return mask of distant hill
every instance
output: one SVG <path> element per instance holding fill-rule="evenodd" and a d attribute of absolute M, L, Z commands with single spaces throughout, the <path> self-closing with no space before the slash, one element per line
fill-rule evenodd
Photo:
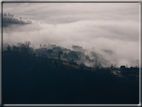
<path fill-rule="evenodd" d="M 15 24 L 21 25 L 24 24 L 42 24 L 43 22 L 33 20 L 21 17 L 14 15 L 13 15 L 9 13 L 3 13 L 3 27 L 5 27 Z"/>
<path fill-rule="evenodd" d="M 45 45 L 41 47 L 40 48 L 35 50 L 36 54 L 40 56 L 42 55 L 46 55 L 47 57 L 52 58 L 58 59 L 58 52 L 61 51 L 64 53 L 61 56 L 61 60 L 68 61 L 72 60 L 79 64 L 83 63 L 87 66 L 93 67 L 95 63 L 100 63 L 102 66 L 107 67 L 105 66 L 110 66 L 110 62 L 105 59 L 102 55 L 94 52 L 91 52 L 90 55 L 86 55 L 85 52 L 85 50 L 81 47 L 73 45 L 72 48 L 73 49 L 69 49 L 59 46 L 53 45 L 49 45 L 47 46 Z M 53 52 L 52 54 L 48 54 L 48 52 L 47 52 L 50 48 Z"/>
<path fill-rule="evenodd" d="M 70 64 L 58 59 L 48 58 L 44 55 L 36 56 L 33 49 L 29 47 L 29 43 L 27 41 L 26 45 L 22 44 L 18 47 L 14 46 L 13 47 L 7 46 L 7 50 L 3 51 L 3 70 L 2 72 L 3 76 L 2 80 L 3 90 L 2 96 L 3 94 L 3 104 L 139 104 L 139 79 L 134 76 L 127 80 L 123 78 L 119 78 L 112 74 L 109 69 L 103 68 L 99 69 L 95 68 L 88 68 L 82 64 L 78 66 L 79 65 L 74 65 Z M 59 48 L 53 48 L 53 52 L 58 49 L 62 50 L 58 47 Z M 49 54 L 53 53 L 49 49 Z M 68 54 L 72 52 L 71 50 Z M 93 56 L 97 56 L 96 54 Z"/>

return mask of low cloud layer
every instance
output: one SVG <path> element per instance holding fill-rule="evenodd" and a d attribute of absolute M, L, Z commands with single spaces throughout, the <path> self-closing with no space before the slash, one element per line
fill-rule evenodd
<path fill-rule="evenodd" d="M 78 4 L 61 4 L 37 4 L 28 4 L 8 4 L 4 5 L 4 12 L 10 13 L 15 15 L 45 22 L 44 24 L 40 24 L 36 25 L 37 24 L 19 25 L 15 26 L 15 25 L 4 28 L 3 39 L 4 43 L 15 44 L 19 42 L 31 41 L 37 49 L 41 44 L 55 44 L 67 48 L 71 49 L 72 45 L 76 45 L 81 46 L 86 50 L 86 55 L 93 51 L 102 55 L 105 59 L 110 61 L 113 64 L 117 64 L 118 66 L 123 65 L 134 66 L 138 66 L 139 52 L 139 5 L 137 4 L 92 4 Z M 10 10 L 12 9 L 18 10 L 19 11 Z"/>

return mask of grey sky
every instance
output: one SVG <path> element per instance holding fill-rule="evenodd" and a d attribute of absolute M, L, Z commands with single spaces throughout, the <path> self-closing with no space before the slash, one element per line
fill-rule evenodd
<path fill-rule="evenodd" d="M 78 45 L 88 50 L 88 54 L 91 51 L 95 51 L 102 54 L 106 59 L 110 61 L 119 65 L 126 64 L 130 66 L 134 64 L 130 63 L 139 59 L 139 3 L 16 3 L 6 4 L 4 2 L 3 9 L 4 13 L 10 13 L 18 16 L 28 18 L 32 20 L 37 20 L 42 21 L 46 24 L 40 25 L 27 25 L 10 30 L 12 27 L 7 28 L 8 30 L 4 32 L 4 42 L 14 43 L 19 42 L 23 42 L 29 39 L 33 43 L 38 44 L 42 43 L 44 44 L 53 43 L 61 46 L 68 47 L 72 45 Z M 104 51 L 102 51 L 105 49 L 112 51 L 111 55 Z"/>
<path fill-rule="evenodd" d="M 33 19 L 42 20 L 46 21 L 48 23 L 62 23 L 70 21 L 87 20 L 128 20 L 128 19 L 131 20 L 138 21 L 139 15 L 139 4 L 137 3 L 133 4 L 135 3 L 16 3 L 6 4 L 4 2 L 4 9 L 3 7 L 4 12 L 9 12 L 14 14 Z"/>

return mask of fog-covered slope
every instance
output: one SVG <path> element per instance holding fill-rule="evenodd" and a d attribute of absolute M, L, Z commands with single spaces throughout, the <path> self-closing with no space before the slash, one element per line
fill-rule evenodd
<path fill-rule="evenodd" d="M 92 52 L 87 52 L 87 50 L 83 49 L 82 47 L 73 45 L 72 48 L 73 49 L 68 49 L 60 46 L 52 45 L 47 45 L 49 46 L 44 45 L 43 46 L 39 46 L 41 47 L 37 49 L 36 50 L 37 55 L 46 55 L 48 57 L 58 59 L 58 52 L 61 51 L 64 53 L 61 56 L 61 60 L 67 61 L 71 61 L 72 60 L 76 62 L 78 64 L 84 63 L 86 66 L 90 66 L 91 67 L 95 66 L 96 63 L 97 65 L 100 64 L 100 66 L 107 67 L 105 66 L 109 66 L 111 65 L 109 61 L 108 61 L 103 57 L 104 56 L 96 52 L 90 51 Z M 52 53 L 48 53 L 48 50 L 52 50 Z M 86 51 L 87 53 L 86 55 Z"/>

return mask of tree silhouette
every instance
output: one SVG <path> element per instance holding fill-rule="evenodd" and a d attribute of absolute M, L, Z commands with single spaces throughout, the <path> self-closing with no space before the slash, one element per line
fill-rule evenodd
<path fill-rule="evenodd" d="M 25 45 L 28 49 L 31 44 L 31 42 L 30 41 L 26 41 L 25 44 Z"/>
<path fill-rule="evenodd" d="M 84 62 L 83 64 L 82 62 L 79 66 L 80 69 L 83 70 L 85 66 Z"/>
<path fill-rule="evenodd" d="M 65 51 L 64 55 L 65 59 L 67 57 L 67 53 Z"/>
<path fill-rule="evenodd" d="M 60 61 L 60 58 L 63 53 L 64 52 L 60 51 L 58 53 L 58 58 Z"/>
<path fill-rule="evenodd" d="M 7 54 L 3 54 L 2 66 L 3 66 L 3 104 L 12 104 L 16 103 L 21 104 L 25 103 L 26 104 L 139 104 L 139 78 L 135 76 L 131 76 L 128 74 L 134 74 L 133 72 L 139 72 L 138 68 L 133 67 L 128 69 L 128 71 L 134 71 L 132 72 L 128 72 L 127 79 L 117 77 L 111 73 L 109 69 L 102 68 L 98 70 L 101 72 L 91 72 L 95 70 L 91 67 L 89 68 L 83 64 L 70 66 L 67 62 L 60 61 L 56 59 L 50 58 L 46 58 L 44 55 L 35 57 L 34 49 L 30 48 L 24 43 L 20 43 L 19 47 L 14 45 L 13 48 L 10 45 L 10 50 L 15 48 L 18 47 L 21 51 L 14 55 L 12 50 Z M 100 68 L 99 62 L 97 61 L 96 65 L 94 64 L 95 68 Z M 27 55 L 24 55 L 22 49 L 25 49 L 26 47 Z M 60 56 L 64 52 L 58 52 Z M 33 50 L 33 54 L 31 54 L 30 50 Z M 8 51 L 7 49 L 2 51 Z M 122 74 L 124 76 L 123 71 Z"/>
<path fill-rule="evenodd" d="M 10 52 L 11 52 L 11 46 L 9 44 L 7 47 L 7 51 Z"/>
<path fill-rule="evenodd" d="M 95 59 L 95 63 L 93 64 L 93 68 L 97 69 L 95 70 L 98 71 L 102 66 L 100 62 L 99 62 L 97 58 Z"/>
<path fill-rule="evenodd" d="M 53 50 L 49 49 L 48 48 L 47 53 L 51 55 L 53 52 Z"/>

